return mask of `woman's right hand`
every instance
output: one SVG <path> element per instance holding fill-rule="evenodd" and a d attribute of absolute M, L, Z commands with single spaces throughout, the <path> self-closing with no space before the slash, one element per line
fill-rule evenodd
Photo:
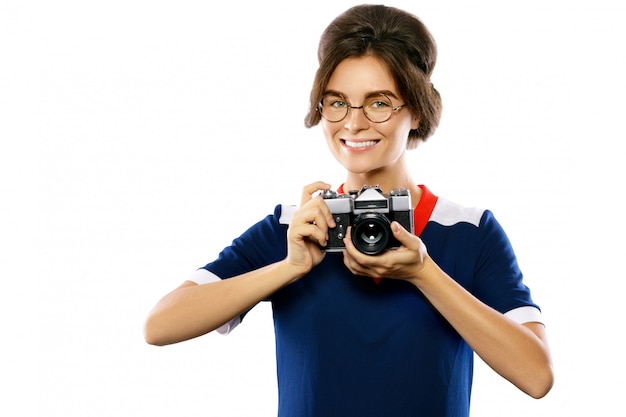
<path fill-rule="evenodd" d="M 336 226 L 331 212 L 320 193 L 315 196 L 319 191 L 328 190 L 332 186 L 324 182 L 319 181 L 308 185 L 303 188 L 300 206 L 293 216 L 291 220 L 287 234 L 288 244 L 288 251 L 286 263 L 296 269 L 298 279 L 307 273 L 323 260 L 325 254 L 321 247 L 326 246 L 328 238 L 328 229 Z"/>

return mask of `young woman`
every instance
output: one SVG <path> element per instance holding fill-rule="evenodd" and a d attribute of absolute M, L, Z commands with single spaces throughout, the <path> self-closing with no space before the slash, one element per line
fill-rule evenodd
<path fill-rule="evenodd" d="M 347 171 L 340 193 L 376 184 L 389 201 L 392 190 L 407 189 L 413 209 L 411 225 L 393 221 L 386 232 L 399 244 L 372 256 L 355 247 L 350 227 L 346 227 L 342 251 L 325 251 L 330 234 L 337 237 L 338 219 L 324 197 L 331 186 L 318 181 L 304 187 L 300 207 L 277 206 L 275 212 L 251 227 L 214 260 L 157 303 L 145 323 L 146 342 L 165 346 L 217 330 L 227 334 L 259 301 L 271 300 L 275 321 L 279 398 L 278 414 L 283 417 L 330 416 L 468 416 L 474 351 L 493 369 L 532 397 L 540 398 L 550 390 L 553 382 L 551 359 L 539 310 L 523 281 L 512 247 L 500 225 L 489 211 L 466 208 L 440 198 L 412 179 L 405 153 L 430 136 L 438 125 L 442 101 L 429 80 L 436 61 L 436 46 L 426 27 L 414 16 L 392 7 L 365 5 L 350 8 L 330 24 L 321 38 L 318 54 L 320 64 L 311 94 L 311 109 L 305 120 L 308 127 L 320 123 L 331 154 Z"/>

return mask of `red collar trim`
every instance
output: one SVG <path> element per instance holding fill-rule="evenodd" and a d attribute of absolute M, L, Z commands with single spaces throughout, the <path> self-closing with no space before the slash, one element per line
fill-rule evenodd
<path fill-rule="evenodd" d="M 414 235 L 420 236 L 427 224 L 438 200 L 438 197 L 431 193 L 425 185 L 418 185 L 422 192 L 420 199 L 414 209 Z M 338 188 L 337 193 L 344 193 L 343 188 L 343 183 Z"/>
<path fill-rule="evenodd" d="M 433 194 L 423 185 L 418 185 L 422 192 L 422 194 L 418 203 L 414 210 L 414 235 L 420 236 L 430 219 L 431 215 L 438 200 L 438 197 Z"/>

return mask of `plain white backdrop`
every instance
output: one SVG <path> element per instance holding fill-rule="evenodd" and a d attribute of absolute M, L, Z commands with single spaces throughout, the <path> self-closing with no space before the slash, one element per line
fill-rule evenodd
<path fill-rule="evenodd" d="M 2 347 L 0 414 L 31 416 L 274 416 L 277 410 L 273 331 L 270 306 L 258 305 L 230 337 L 213 334 L 162 349 L 144 344 L 142 321 L 158 299 L 215 256 L 222 247 L 279 203 L 298 203 L 301 186 L 317 179 L 340 185 L 343 171 L 327 153 L 321 131 L 302 127 L 314 72 L 318 37 L 333 17 L 358 2 L 341 0 L 241 2 L 166 1 L 0 1 L 0 237 Z M 624 226 L 623 221 L 625 55 L 625 3 L 607 0 L 499 2 L 494 0 L 387 2 L 421 16 L 438 41 L 439 59 L 433 80 L 445 100 L 440 130 L 429 141 L 410 153 L 415 178 L 438 194 L 463 204 L 487 207 L 494 212 L 510 236 L 536 301 L 542 306 L 555 361 L 557 382 L 551 394 L 539 401 L 528 398 L 477 360 L 473 400 L 473 416 L 618 415 L 622 410 L 626 368 L 623 351 Z"/>

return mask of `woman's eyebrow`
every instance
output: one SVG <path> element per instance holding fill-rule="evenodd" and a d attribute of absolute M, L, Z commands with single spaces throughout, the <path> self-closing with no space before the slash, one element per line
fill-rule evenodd
<path fill-rule="evenodd" d="M 329 94 L 333 94 L 341 96 L 346 97 L 346 95 L 338 91 L 334 90 L 325 90 L 323 94 L 324 95 Z"/>
<path fill-rule="evenodd" d="M 393 92 L 389 90 L 375 90 L 377 91 L 373 91 L 367 94 L 366 97 L 367 98 L 378 95 L 383 94 L 391 98 L 399 99 L 399 97 Z"/>
<path fill-rule="evenodd" d="M 396 93 L 390 90 L 373 90 L 375 91 L 367 92 L 364 97 L 369 98 L 378 95 L 383 94 L 391 98 L 399 99 L 399 98 Z M 340 92 L 336 90 L 325 90 L 324 94 L 333 94 L 341 96 L 347 99 L 350 98 L 344 93 Z"/>

